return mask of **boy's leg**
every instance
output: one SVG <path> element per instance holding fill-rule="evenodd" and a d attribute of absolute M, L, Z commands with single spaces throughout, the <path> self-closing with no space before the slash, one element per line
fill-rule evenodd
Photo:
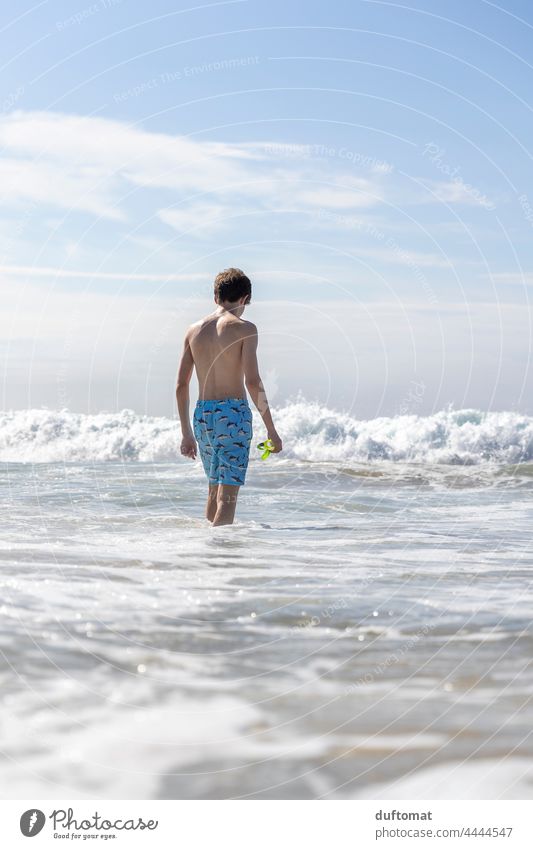
<path fill-rule="evenodd" d="M 217 511 L 217 500 L 219 485 L 217 484 L 209 484 L 209 488 L 205 514 L 207 519 L 212 523 L 214 519 Z"/>
<path fill-rule="evenodd" d="M 214 526 L 233 524 L 239 490 L 239 485 L 232 485 L 220 484 L 218 487 L 217 504 L 217 508 L 213 523 Z"/>

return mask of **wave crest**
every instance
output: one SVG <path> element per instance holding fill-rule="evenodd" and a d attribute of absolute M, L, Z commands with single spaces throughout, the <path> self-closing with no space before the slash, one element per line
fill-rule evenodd
<path fill-rule="evenodd" d="M 314 461 L 350 462 L 393 461 L 452 464 L 476 464 L 486 462 L 515 463 L 533 460 L 533 418 L 516 412 L 484 412 L 473 409 L 454 410 L 450 408 L 428 416 L 408 415 L 361 420 L 318 404 L 299 400 L 276 410 L 274 414 L 276 423 L 284 442 L 284 457 Z M 127 409 L 117 413 L 101 413 L 93 415 L 39 409 L 0 413 L 0 459 L 5 462 L 88 462 L 129 461 L 154 462 L 182 460 L 179 454 L 180 429 L 177 421 L 168 418 L 143 416 Z M 264 436 L 264 427 L 254 411 L 254 424 L 257 441 Z"/>

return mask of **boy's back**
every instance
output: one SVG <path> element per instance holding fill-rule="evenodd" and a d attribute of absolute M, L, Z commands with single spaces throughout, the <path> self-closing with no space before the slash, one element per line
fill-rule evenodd
<path fill-rule="evenodd" d="M 198 379 L 200 399 L 246 398 L 244 379 L 243 344 L 245 338 L 256 335 L 256 325 L 228 313 L 222 315 L 214 313 L 204 318 L 190 327 L 188 333 L 190 348 Z"/>

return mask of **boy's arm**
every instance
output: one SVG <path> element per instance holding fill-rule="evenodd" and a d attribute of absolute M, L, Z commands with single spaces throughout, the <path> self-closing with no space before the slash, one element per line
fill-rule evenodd
<path fill-rule="evenodd" d="M 263 383 L 260 376 L 257 358 L 258 336 L 257 327 L 249 322 L 249 333 L 243 338 L 243 367 L 246 387 L 252 399 L 262 418 L 267 430 L 268 438 L 272 440 L 274 447 L 273 453 L 279 453 L 282 449 L 282 441 L 277 432 L 274 425 Z"/>
<path fill-rule="evenodd" d="M 197 446 L 191 426 L 189 412 L 189 386 L 194 366 L 194 362 L 190 346 L 188 331 L 185 337 L 183 350 L 178 371 L 176 390 L 176 396 L 182 434 L 181 451 L 182 455 L 195 459 L 197 454 Z"/>

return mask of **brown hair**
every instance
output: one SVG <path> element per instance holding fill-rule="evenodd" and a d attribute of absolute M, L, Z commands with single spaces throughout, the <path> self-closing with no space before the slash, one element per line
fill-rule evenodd
<path fill-rule="evenodd" d="M 231 267 L 221 272 L 216 276 L 214 286 L 215 300 L 219 303 L 224 301 L 231 302 L 235 302 L 244 296 L 251 295 L 251 282 L 241 269 Z"/>

